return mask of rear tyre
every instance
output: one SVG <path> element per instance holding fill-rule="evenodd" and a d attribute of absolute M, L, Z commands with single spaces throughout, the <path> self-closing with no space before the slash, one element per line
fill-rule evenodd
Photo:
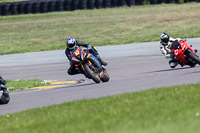
<path fill-rule="evenodd" d="M 109 80 L 109 76 L 107 72 L 105 70 L 101 76 L 101 81 L 104 82 L 108 82 Z"/>
<path fill-rule="evenodd" d="M 93 69 L 89 67 L 87 63 L 85 63 L 84 66 L 86 72 L 91 79 L 93 79 L 94 82 L 99 83 L 100 83 L 100 80 L 99 75 L 98 75 L 92 70 L 90 69 Z"/>
<path fill-rule="evenodd" d="M 1 97 L 0 98 L 0 104 L 7 104 L 10 100 L 10 96 L 8 91 L 7 90 L 3 92 Z"/>
<path fill-rule="evenodd" d="M 190 58 L 195 62 L 200 65 L 200 59 L 197 55 L 190 51 L 189 52 L 188 57 Z"/>

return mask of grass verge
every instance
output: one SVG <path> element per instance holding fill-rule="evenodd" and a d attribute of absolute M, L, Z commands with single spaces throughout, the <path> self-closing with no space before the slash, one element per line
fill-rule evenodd
<path fill-rule="evenodd" d="M 173 37 L 179 37 L 183 38 L 196 37 L 200 37 L 200 29 L 199 25 L 200 17 L 200 3 L 188 3 L 186 4 L 170 4 L 154 5 L 138 6 L 113 8 L 94 10 L 81 10 L 69 12 L 59 12 L 40 14 L 35 14 L 12 16 L 0 16 L 0 47 L 1 49 L 0 54 L 18 53 L 40 51 L 60 49 L 64 49 L 66 47 L 65 42 L 66 37 L 73 36 L 77 39 L 89 44 L 98 46 L 103 45 L 110 45 L 131 43 L 136 42 L 155 41 L 159 40 L 160 33 L 164 31 L 169 33 Z"/>
<path fill-rule="evenodd" d="M 118 95 L 90 100 L 84 100 L 41 108 L 29 110 L 24 112 L 14 114 L 0 117 L 1 124 L 0 129 L 0 133 L 36 133 L 40 132 L 45 133 L 91 133 L 133 133 L 186 133 L 190 132 L 197 133 L 200 131 L 199 121 L 200 123 L 200 108 L 199 104 L 200 96 L 200 84 L 193 84 L 191 85 L 186 85 L 153 89 L 145 91 Z"/>
<path fill-rule="evenodd" d="M 24 1 L 22 0 L 1 0 L 0 3 L 9 2 L 13 2 Z"/>
<path fill-rule="evenodd" d="M 33 79 L 29 80 L 7 80 L 7 84 L 6 85 L 9 91 L 23 90 L 24 89 L 29 88 L 43 86 L 48 85 L 51 83 L 47 83 L 42 80 L 36 79 Z"/>

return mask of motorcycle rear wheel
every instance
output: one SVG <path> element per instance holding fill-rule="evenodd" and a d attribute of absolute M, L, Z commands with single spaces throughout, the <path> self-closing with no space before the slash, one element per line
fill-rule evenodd
<path fill-rule="evenodd" d="M 105 69 L 104 67 L 103 69 L 103 74 L 101 76 L 101 81 L 104 82 L 108 82 L 110 78 L 106 70 Z"/>

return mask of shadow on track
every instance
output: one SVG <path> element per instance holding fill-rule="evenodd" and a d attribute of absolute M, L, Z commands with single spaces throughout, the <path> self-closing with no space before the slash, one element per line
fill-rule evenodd
<path fill-rule="evenodd" d="M 94 83 L 83 83 L 86 81 L 83 79 L 78 80 L 81 82 L 77 82 L 79 83 L 69 85 L 56 88 L 57 89 L 65 87 L 66 88 L 72 88 L 73 87 L 74 88 L 84 86 L 90 86 L 98 83 L 92 82 Z"/>
<path fill-rule="evenodd" d="M 85 84 L 79 84 L 68 86 L 65 87 L 75 87 L 86 86 L 90 86 L 98 83 L 87 83 Z"/>
<path fill-rule="evenodd" d="M 165 72 L 172 71 L 176 71 L 192 68 L 190 67 L 186 67 L 182 68 L 175 68 L 171 69 L 173 68 L 169 69 L 160 70 L 148 72 L 145 73 L 150 73 L 161 72 Z"/>
<path fill-rule="evenodd" d="M 55 88 L 57 90 L 63 88 L 74 88 L 84 86 L 90 86 L 98 83 L 92 82 L 94 83 L 84 83 L 85 81 L 85 79 L 81 79 L 77 81 L 79 81 L 79 82 L 75 84 L 70 84 L 68 85 Z"/>
<path fill-rule="evenodd" d="M 86 83 L 84 84 L 72 84 L 67 86 L 63 86 L 55 88 L 49 88 L 53 91 L 49 93 L 50 92 L 45 92 L 45 95 L 51 94 L 54 93 L 54 94 L 59 93 L 63 93 L 67 91 L 72 91 L 73 89 L 71 88 L 74 88 L 74 90 L 77 89 L 82 86 L 91 86 L 97 83 Z M 45 91 L 50 89 L 43 89 L 41 90 L 31 90 L 34 91 Z M 26 91 L 29 92 L 31 91 Z"/>

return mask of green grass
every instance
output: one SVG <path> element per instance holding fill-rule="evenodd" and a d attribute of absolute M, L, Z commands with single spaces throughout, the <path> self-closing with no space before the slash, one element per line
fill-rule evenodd
<path fill-rule="evenodd" d="M 200 97 L 200 84 L 194 84 L 192 85 L 186 85 L 153 89 L 139 92 L 124 94 L 97 99 L 89 100 L 84 100 L 41 108 L 29 110 L 27 111 L 0 117 L 1 124 L 0 125 L 0 132 L 3 133 L 103 133 L 167 133 L 200 133 L 200 115 L 199 117 L 200 109 L 199 103 Z"/>
<path fill-rule="evenodd" d="M 77 39 L 89 44 L 98 46 L 103 45 L 109 45 L 124 44 L 136 42 L 157 41 L 159 40 L 160 33 L 164 31 L 169 33 L 173 37 L 179 37 L 183 38 L 196 37 L 200 37 L 200 28 L 199 24 L 200 18 L 200 3 L 191 3 L 187 4 L 168 4 L 156 5 L 138 6 L 92 10 L 81 10 L 69 12 L 58 12 L 42 14 L 21 15 L 15 16 L 0 16 L 0 47 L 1 49 L 0 54 L 18 53 L 40 51 L 48 50 L 63 49 L 66 47 L 65 42 L 66 37 L 73 36 Z"/>
<path fill-rule="evenodd" d="M 7 80 L 7 84 L 6 85 L 9 91 L 23 90 L 24 89 L 29 88 L 43 86 L 48 85 L 50 84 L 45 82 L 42 80 L 36 79 L 33 79 L 29 80 Z"/>
<path fill-rule="evenodd" d="M 13 2 L 24 1 L 22 0 L 0 0 L 0 3 L 9 2 Z"/>

